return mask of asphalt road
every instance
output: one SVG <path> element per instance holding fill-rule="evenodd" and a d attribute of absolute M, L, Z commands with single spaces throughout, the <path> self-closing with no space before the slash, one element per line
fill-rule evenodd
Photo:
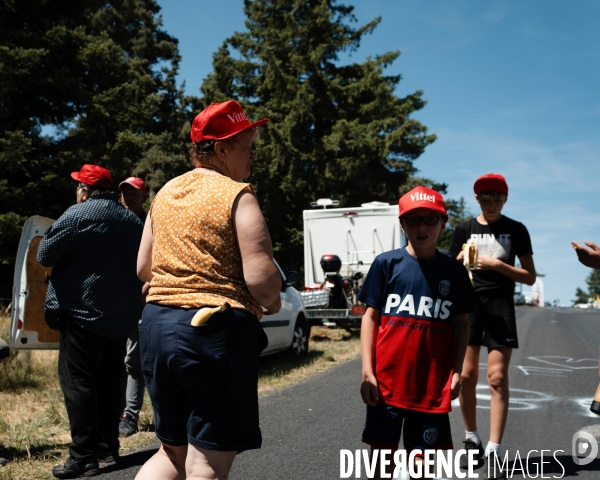
<path fill-rule="evenodd" d="M 600 479 L 600 459 L 586 465 L 576 465 L 571 457 L 573 435 L 581 429 L 600 424 L 600 418 L 588 411 L 598 383 L 598 346 L 600 342 L 600 311 L 594 310 L 519 307 L 517 311 L 520 348 L 514 351 L 510 369 L 511 387 L 510 411 L 502 447 L 509 453 L 510 468 L 515 467 L 513 478 L 563 478 Z M 340 479 L 340 449 L 354 450 L 366 448 L 360 440 L 364 417 L 364 406 L 359 396 L 360 360 L 354 360 L 299 384 L 262 398 L 260 403 L 263 449 L 241 453 L 236 459 L 230 476 L 230 480 Z M 122 464 L 105 466 L 99 479 L 133 479 L 140 466 L 155 451 L 157 444 L 152 444 L 145 450 L 125 456 Z M 480 381 L 478 408 L 478 427 L 485 444 L 489 433 L 489 392 L 486 384 Z M 455 448 L 460 448 L 464 430 L 458 405 L 454 405 L 451 421 Z M 481 364 L 483 372 L 486 368 L 487 352 L 482 349 Z M 600 425 L 597 430 L 596 435 L 600 439 Z M 543 462 L 543 477 L 539 470 Z M 361 478 L 367 478 L 363 468 Z M 480 468 L 480 478 L 486 478 Z"/>

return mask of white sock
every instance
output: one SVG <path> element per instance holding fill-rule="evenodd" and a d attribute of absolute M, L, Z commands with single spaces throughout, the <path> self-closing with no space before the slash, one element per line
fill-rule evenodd
<path fill-rule="evenodd" d="M 489 440 L 485 450 L 485 455 L 488 456 L 492 451 L 495 452 L 500 458 L 501 452 L 501 445 L 490 441 Z"/>
<path fill-rule="evenodd" d="M 482 443 L 479 434 L 477 430 L 472 431 L 474 432 L 466 431 L 465 429 L 465 438 L 466 440 L 470 440 L 479 445 Z"/>

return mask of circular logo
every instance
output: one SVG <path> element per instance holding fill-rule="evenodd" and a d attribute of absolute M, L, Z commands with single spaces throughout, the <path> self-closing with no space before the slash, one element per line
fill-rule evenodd
<path fill-rule="evenodd" d="M 450 282 L 447 280 L 442 280 L 439 285 L 439 290 L 442 295 L 446 296 L 450 291 Z"/>
<path fill-rule="evenodd" d="M 438 432 L 436 428 L 429 428 L 423 433 L 423 437 L 425 441 L 429 444 L 434 444 L 438 437 Z"/>

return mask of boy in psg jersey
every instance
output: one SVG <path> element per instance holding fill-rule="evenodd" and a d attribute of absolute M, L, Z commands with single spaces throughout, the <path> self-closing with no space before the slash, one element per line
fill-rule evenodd
<path fill-rule="evenodd" d="M 463 259 L 462 245 L 470 239 L 477 245 L 479 253 L 477 266 L 473 274 L 478 306 L 476 313 L 469 315 L 470 327 L 469 343 L 462 371 L 462 390 L 460 396 L 460 404 L 466 431 L 465 449 L 477 449 L 477 459 L 494 452 L 500 457 L 500 446 L 507 418 L 509 401 L 508 370 L 513 348 L 518 348 L 518 343 L 513 295 L 516 282 L 532 285 L 536 279 L 531 242 L 527 229 L 523 224 L 501 215 L 508 196 L 508 186 L 503 175 L 491 173 L 479 177 L 474 184 L 475 197 L 481 208 L 481 213 L 477 217 L 458 225 L 454 232 L 449 251 L 449 255 L 459 260 Z M 490 437 L 484 453 L 476 422 L 476 386 L 478 381 L 480 349 L 482 345 L 488 347 L 487 378 L 491 394 L 490 409 Z M 505 472 L 497 473 L 494 478 L 505 478 Z M 517 256 L 522 267 L 514 267 Z"/>
<path fill-rule="evenodd" d="M 385 449 L 397 450 L 402 430 L 404 447 L 408 453 L 415 449 L 453 449 L 448 413 L 451 400 L 457 398 L 460 390 L 460 376 L 468 338 L 468 313 L 476 309 L 476 301 L 467 272 L 460 262 L 437 251 L 436 246 L 439 233 L 444 229 L 448 217 L 442 196 L 434 190 L 419 185 L 399 199 L 401 227 L 409 239 L 406 247 L 381 254 L 375 258 L 357 298 L 368 306 L 361 325 L 362 382 L 360 392 L 367 409 L 362 441 L 372 446 L 372 450 Z"/>

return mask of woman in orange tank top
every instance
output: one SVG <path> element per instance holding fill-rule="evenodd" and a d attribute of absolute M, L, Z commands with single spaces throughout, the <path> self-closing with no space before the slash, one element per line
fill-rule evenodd
<path fill-rule="evenodd" d="M 193 170 L 168 182 L 155 197 L 146 222 L 138 259 L 138 277 L 151 283 L 146 306 L 139 326 L 143 368 L 155 415 L 156 433 L 162 444 L 159 450 L 140 470 L 135 479 L 226 478 L 238 451 L 261 447 L 261 436 L 258 421 L 257 358 L 268 341 L 258 321 L 265 314 L 275 314 L 280 308 L 281 277 L 273 262 L 271 240 L 256 198 L 249 184 L 241 183 L 250 173 L 250 162 L 256 158 L 251 145 L 258 135 L 257 127 L 266 123 L 268 118 L 251 124 L 236 101 L 211 104 L 195 118 L 191 131 L 192 145 L 190 151 Z M 195 314 L 203 307 L 224 307 L 201 326 L 190 325 Z"/>

